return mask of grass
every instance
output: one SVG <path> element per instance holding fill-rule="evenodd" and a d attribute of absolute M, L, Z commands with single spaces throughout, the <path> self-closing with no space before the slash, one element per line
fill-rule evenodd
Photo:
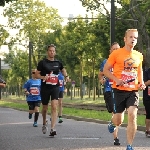
<path fill-rule="evenodd" d="M 107 121 L 109 121 L 111 117 L 111 114 L 106 111 L 100 111 L 90 110 L 86 110 L 74 108 L 65 108 L 64 106 L 63 110 L 63 114 L 69 115 L 71 116 L 75 116 L 87 118 L 97 119 Z M 27 103 L 22 103 L 25 102 L 25 98 L 15 98 L 15 96 L 10 96 L 12 97 L 2 98 L 4 99 L 0 101 L 0 107 L 8 107 L 20 110 L 28 111 L 28 107 Z M 94 103 L 93 102 L 93 100 L 86 100 L 88 99 L 83 100 L 77 99 L 79 100 L 70 100 L 69 98 L 65 98 L 64 101 L 64 102 L 69 103 L 78 103 L 82 104 L 84 103 L 89 104 L 89 103 L 96 104 L 100 104 L 100 100 L 95 100 Z M 138 115 L 137 120 L 138 125 L 145 126 L 145 116 L 143 115 Z M 125 116 L 124 123 L 127 123 L 127 116 L 125 113 Z M 15 100 L 20 100 L 20 104 L 18 101 Z M 40 109 L 41 111 L 41 106 Z M 10 100 L 11 98 L 11 102 Z"/>

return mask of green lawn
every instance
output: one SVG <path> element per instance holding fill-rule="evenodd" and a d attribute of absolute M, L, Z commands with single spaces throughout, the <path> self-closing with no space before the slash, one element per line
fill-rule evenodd
<path fill-rule="evenodd" d="M 99 111 L 91 110 L 87 110 L 72 108 L 65 108 L 64 106 L 63 110 L 63 114 L 64 114 L 72 116 L 77 116 L 81 117 L 97 119 L 101 120 L 108 121 L 111 119 L 111 114 L 110 114 L 106 111 Z M 24 110 L 27 111 L 28 109 L 27 103 L 25 102 L 25 98 L 23 97 L 17 98 L 14 96 L 10 96 L 12 97 L 2 98 L 2 100 L 0 102 L 0 107 L 8 107 L 20 110 Z M 67 97 L 65 97 L 64 100 L 65 103 L 71 103 L 90 104 L 100 104 L 100 101 L 103 105 L 104 104 L 103 99 L 103 97 L 99 98 L 101 99 L 96 99 L 95 101 L 86 99 L 86 98 L 82 100 L 78 99 L 69 100 L 71 99 Z M 138 115 L 137 121 L 138 123 L 138 125 L 145 126 L 145 116 L 143 115 Z M 127 123 L 127 115 L 125 115 L 124 123 Z M 20 101 L 20 102 L 17 101 L 21 100 Z"/>

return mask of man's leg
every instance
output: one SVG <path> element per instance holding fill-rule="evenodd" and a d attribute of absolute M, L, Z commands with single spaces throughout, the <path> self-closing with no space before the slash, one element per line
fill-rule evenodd
<path fill-rule="evenodd" d="M 145 121 L 146 129 L 145 133 L 147 137 L 150 137 L 150 101 L 144 101 L 145 110 L 146 112 L 146 116 Z"/>
<path fill-rule="evenodd" d="M 57 112 L 58 100 L 55 99 L 51 101 L 51 129 L 54 129 L 55 127 L 56 122 L 57 118 Z"/>
<path fill-rule="evenodd" d="M 59 94 L 58 108 L 58 113 L 59 119 L 58 123 L 62 123 L 63 122 L 62 117 L 62 105 L 63 95 L 63 91 L 60 91 Z"/>
<path fill-rule="evenodd" d="M 128 145 L 132 145 L 134 137 L 135 137 L 135 135 L 137 128 L 137 109 L 138 111 L 137 106 L 131 106 L 127 109 L 128 113 L 128 119 L 127 134 L 127 141 Z"/>
<path fill-rule="evenodd" d="M 57 111 L 58 104 L 59 92 L 59 87 L 60 86 L 56 87 L 52 90 L 51 97 L 51 127 L 50 136 L 52 136 L 56 135 L 56 133 L 55 126 L 58 114 Z"/>
<path fill-rule="evenodd" d="M 59 98 L 58 105 L 58 116 L 61 116 L 62 118 L 62 98 Z"/>
<path fill-rule="evenodd" d="M 113 115 L 114 107 L 113 109 L 114 104 L 113 103 L 114 101 L 112 95 L 113 89 L 111 93 L 111 91 L 108 91 L 104 93 L 104 97 L 106 105 L 106 107 L 109 113 L 112 113 L 112 117 L 113 119 Z M 116 128 L 113 133 L 114 141 L 114 145 L 120 145 L 119 139 L 118 136 L 118 126 L 116 126 Z"/>
<path fill-rule="evenodd" d="M 46 117 L 48 109 L 48 105 L 42 105 L 42 113 L 43 121 L 43 125 L 46 125 Z"/>

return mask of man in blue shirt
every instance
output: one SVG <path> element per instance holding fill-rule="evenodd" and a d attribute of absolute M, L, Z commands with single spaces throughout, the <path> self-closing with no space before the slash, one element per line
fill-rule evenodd
<path fill-rule="evenodd" d="M 33 69 L 32 72 L 32 79 L 30 79 L 27 81 L 26 82 L 23 87 L 25 91 L 26 99 L 27 102 L 29 107 L 29 118 L 30 120 L 32 118 L 32 114 L 35 113 L 34 117 L 34 121 L 33 126 L 35 127 L 39 126 L 37 124 L 39 113 L 39 109 L 41 102 L 40 89 L 41 85 L 41 81 L 40 79 L 36 79 L 35 76 L 35 71 L 37 70 Z"/>
<path fill-rule="evenodd" d="M 99 78 L 100 83 L 104 85 L 104 98 L 106 105 L 106 107 L 109 113 L 112 113 L 113 116 L 113 104 L 112 89 L 111 87 L 112 81 L 105 77 L 103 73 L 103 69 L 105 64 L 107 60 L 106 58 L 101 64 L 100 67 Z M 120 145 L 120 143 L 118 137 L 118 126 L 114 132 L 113 131 L 114 141 L 114 145 Z M 119 49 L 120 47 L 118 43 L 116 42 L 114 42 L 111 46 L 110 53 L 115 50 Z M 113 72 L 113 67 L 112 70 Z"/>
<path fill-rule="evenodd" d="M 62 123 L 63 122 L 62 117 L 62 104 L 64 89 L 64 77 L 62 73 L 60 72 L 58 76 L 59 82 L 59 87 L 60 85 L 59 91 L 59 95 L 58 108 L 58 113 L 59 119 L 58 123 Z"/>

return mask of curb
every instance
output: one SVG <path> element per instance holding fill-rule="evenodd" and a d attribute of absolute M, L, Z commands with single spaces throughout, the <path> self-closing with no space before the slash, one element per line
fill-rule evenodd
<path fill-rule="evenodd" d="M 108 124 L 109 122 L 110 121 L 105 121 L 96 119 L 86 118 L 75 116 L 69 116 L 64 114 L 63 117 L 64 118 L 68 119 L 72 119 L 78 121 L 92 122 L 102 124 Z M 141 126 L 137 126 L 137 130 L 140 131 L 146 132 L 145 131 L 145 127 Z M 124 123 L 120 126 L 123 127 L 127 127 L 127 124 Z"/>
<path fill-rule="evenodd" d="M 110 121 L 106 121 L 95 119 L 89 118 L 85 118 L 77 116 L 71 116 L 63 114 L 62 117 L 68 119 L 72 119 L 78 121 L 92 122 L 102 124 L 108 124 L 109 122 Z M 146 132 L 145 131 L 145 127 L 143 126 L 137 126 L 137 130 L 140 131 Z M 15 109 L 21 111 L 26 111 L 28 110 L 19 109 L 8 107 L 2 107 L 4 108 L 8 108 Z M 124 123 L 120 126 L 123 127 L 127 127 L 127 124 Z"/>

